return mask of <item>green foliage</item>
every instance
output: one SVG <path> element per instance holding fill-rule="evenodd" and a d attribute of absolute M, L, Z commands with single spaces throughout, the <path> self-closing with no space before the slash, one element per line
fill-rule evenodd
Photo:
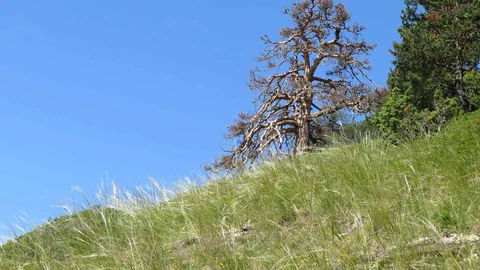
<path fill-rule="evenodd" d="M 372 121 L 386 138 L 409 138 L 436 130 L 447 121 L 465 111 L 471 111 L 479 108 L 479 88 L 478 69 L 480 62 L 480 32 L 475 30 L 480 28 L 480 1 L 470 1 L 436 0 L 429 1 L 408 0 L 402 14 L 402 25 L 399 32 L 403 41 L 394 43 L 392 53 L 395 57 L 393 63 L 395 67 L 389 74 L 388 82 L 390 93 L 380 111 Z"/>
<path fill-rule="evenodd" d="M 404 92 L 400 91 L 397 87 L 389 92 L 381 109 L 370 121 L 375 126 L 379 129 L 380 134 L 386 139 L 390 141 L 397 142 L 407 139 L 411 140 L 439 131 L 441 127 L 445 125 L 447 121 L 462 113 L 460 108 L 458 99 L 454 97 L 450 98 L 443 96 L 442 91 L 435 91 L 434 98 L 436 109 L 432 110 L 425 109 L 421 111 L 415 106 L 413 101 L 414 97 L 410 89 Z"/>
<path fill-rule="evenodd" d="M 360 122 L 347 123 L 343 125 L 338 135 L 337 136 L 345 142 L 349 144 L 354 143 L 359 143 L 367 137 L 372 138 L 378 137 L 378 132 L 375 126 L 374 127 L 368 119 Z"/>
<path fill-rule="evenodd" d="M 129 196 L 125 202 L 116 197 L 113 201 L 115 209 L 100 205 L 70 216 L 60 217 L 0 248 L 0 269 L 287 269 L 452 269 L 478 269 L 480 265 L 480 155 L 480 111 L 465 115 L 454 121 L 438 135 L 396 146 L 377 140 L 364 140 L 360 143 L 326 149 L 320 153 L 306 155 L 299 158 L 279 160 L 238 177 L 219 180 L 202 187 L 193 185 L 182 188 L 175 198 L 159 204 L 153 202 L 165 192 L 157 186 L 153 195 Z M 462 240 L 456 244 L 446 244 L 445 239 L 455 234 Z"/>
<path fill-rule="evenodd" d="M 327 117 L 317 118 L 315 122 L 320 128 L 319 132 L 322 136 L 322 140 L 314 147 L 323 148 L 330 147 L 340 143 L 345 144 L 349 144 L 361 142 L 366 137 L 378 137 L 377 131 L 376 127 L 372 125 L 370 121 L 358 121 L 358 115 L 355 115 L 348 111 L 339 111 Z"/>
<path fill-rule="evenodd" d="M 473 71 L 471 71 L 467 72 L 464 77 L 465 83 L 466 92 L 470 98 L 470 101 L 475 110 L 480 108 L 480 72 L 471 70 Z"/>
<path fill-rule="evenodd" d="M 399 137 L 405 137 L 411 134 L 412 130 L 417 131 L 419 123 L 418 122 L 418 112 L 416 108 L 413 104 L 413 95 L 411 92 L 411 88 L 404 92 L 403 92 L 398 88 L 393 88 L 388 94 L 381 109 L 374 118 L 371 119 L 372 124 L 378 127 L 381 134 L 388 139 L 395 140 Z"/>
<path fill-rule="evenodd" d="M 454 216 L 454 210 L 451 204 L 443 204 L 439 206 L 437 206 L 438 210 L 434 214 L 434 218 L 439 225 L 442 229 L 446 229 L 453 228 L 457 226 L 457 221 Z"/>

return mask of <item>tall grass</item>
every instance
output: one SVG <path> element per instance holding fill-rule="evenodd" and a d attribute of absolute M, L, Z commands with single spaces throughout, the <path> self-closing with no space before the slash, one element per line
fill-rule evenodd
<path fill-rule="evenodd" d="M 47 223 L 1 247 L 0 252 L 0 269 L 306 269 L 325 268 L 344 269 L 348 268 L 443 269 L 480 269 L 480 113 L 474 113 L 457 120 L 441 134 L 395 147 L 378 140 L 369 139 L 353 145 L 332 147 L 324 151 L 294 159 L 286 159 L 266 164 L 256 170 L 234 178 L 226 178 L 203 185 L 188 183 L 171 192 L 164 189 L 153 180 L 148 188 L 139 188 L 133 191 L 121 190 L 116 186 L 99 196 L 95 202 L 87 202 L 82 206 L 75 206 L 75 211 Z"/>

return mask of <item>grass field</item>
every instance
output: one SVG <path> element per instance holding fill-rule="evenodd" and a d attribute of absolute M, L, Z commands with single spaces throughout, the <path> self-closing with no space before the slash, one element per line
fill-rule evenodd
<path fill-rule="evenodd" d="M 480 111 L 454 121 L 438 135 L 397 146 L 390 145 L 378 140 L 365 139 L 362 143 L 332 147 L 319 153 L 311 154 L 292 160 L 282 160 L 264 165 L 252 172 L 233 178 L 226 178 L 203 185 L 190 184 L 174 197 L 153 182 L 151 190 L 128 191 L 115 189 L 96 202 L 86 203 L 86 208 L 76 213 L 58 218 L 2 246 L 0 250 L 0 269 L 326 269 L 362 269 L 381 268 L 406 269 L 480 269 Z"/>

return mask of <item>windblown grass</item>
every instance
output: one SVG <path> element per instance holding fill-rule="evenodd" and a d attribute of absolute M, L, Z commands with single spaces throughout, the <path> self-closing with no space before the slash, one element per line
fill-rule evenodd
<path fill-rule="evenodd" d="M 249 269 L 396 268 L 480 269 L 480 111 L 456 120 L 441 134 L 399 146 L 388 145 L 378 140 L 369 140 L 353 145 L 335 147 L 297 159 L 277 161 L 235 178 L 225 178 L 203 186 L 192 184 L 174 196 L 153 182 L 150 191 L 139 189 L 134 192 L 115 190 L 77 212 L 54 220 L 4 245 L 0 250 L 0 269 Z"/>

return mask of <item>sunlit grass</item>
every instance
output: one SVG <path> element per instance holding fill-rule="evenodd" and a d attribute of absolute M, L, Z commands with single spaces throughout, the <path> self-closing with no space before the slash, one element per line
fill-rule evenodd
<path fill-rule="evenodd" d="M 321 152 L 291 160 L 287 159 L 267 164 L 252 172 L 233 178 L 226 178 L 203 185 L 190 182 L 173 191 L 168 191 L 152 180 L 150 186 L 128 191 L 114 186 L 100 195 L 95 202 L 85 202 L 65 210 L 70 214 L 54 220 L 3 246 L 0 251 L 0 269 L 238 269 L 393 268 L 397 269 L 414 268 L 480 268 L 480 140 L 480 112 L 466 116 L 455 122 L 441 134 L 399 146 L 392 146 L 379 140 L 367 139 L 360 143 L 346 146 L 338 145 Z"/>

